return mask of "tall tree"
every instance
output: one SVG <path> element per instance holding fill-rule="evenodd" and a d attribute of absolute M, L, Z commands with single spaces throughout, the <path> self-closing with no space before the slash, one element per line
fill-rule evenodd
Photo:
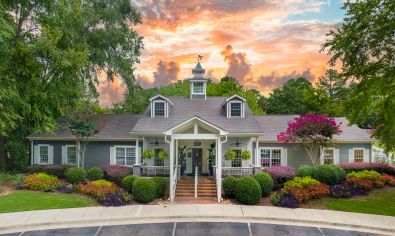
<path fill-rule="evenodd" d="M 267 101 L 267 113 L 272 114 L 302 114 L 306 113 L 306 106 L 304 102 L 304 93 L 307 91 L 312 89 L 312 85 L 307 79 L 300 77 L 300 78 L 288 80 L 282 87 L 274 89 L 274 90 L 270 95 Z"/>
<path fill-rule="evenodd" d="M 326 50 L 331 55 L 330 64 L 334 66 L 339 59 L 342 63 L 342 71 L 341 76 L 351 79 L 355 79 L 357 83 L 356 87 L 350 95 L 350 100 L 347 106 L 349 120 L 353 123 L 365 123 L 372 117 L 376 117 L 372 123 L 373 131 L 372 135 L 381 141 L 387 151 L 395 151 L 395 79 L 395 1 L 387 0 L 360 0 L 358 1 L 349 1 L 345 2 L 344 7 L 347 12 L 343 24 L 339 25 L 336 30 L 329 31 L 329 38 L 323 46 L 322 50 Z"/>

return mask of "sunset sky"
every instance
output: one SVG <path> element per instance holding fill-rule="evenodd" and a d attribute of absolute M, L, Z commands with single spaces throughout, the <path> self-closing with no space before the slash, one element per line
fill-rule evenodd
<path fill-rule="evenodd" d="M 199 54 L 204 56 L 202 63 L 208 77 L 217 80 L 226 75 L 230 75 L 236 78 L 240 83 L 249 88 L 254 88 L 266 95 L 274 88 L 281 86 L 287 79 L 303 76 L 312 81 L 317 80 L 323 73 L 327 67 L 328 55 L 318 52 L 325 41 L 327 33 L 343 20 L 344 12 L 341 8 L 344 0 L 202 0 L 132 0 L 133 4 L 142 15 L 143 24 L 136 29 L 144 39 L 144 48 L 141 58 L 141 64 L 137 65 L 136 76 L 143 87 L 163 86 L 175 81 L 191 77 L 191 69 L 196 65 L 196 56 Z M 123 85 L 117 80 L 111 83 L 105 82 L 99 88 L 101 105 L 109 105 L 113 102 L 122 101 Z"/>

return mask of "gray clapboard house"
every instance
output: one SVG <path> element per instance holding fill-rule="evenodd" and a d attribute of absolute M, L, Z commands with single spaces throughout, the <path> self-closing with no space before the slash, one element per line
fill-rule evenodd
<path fill-rule="evenodd" d="M 133 167 L 133 174 L 147 176 L 162 175 L 170 177 L 170 199 L 174 201 L 177 182 L 182 171 L 184 175 L 209 175 L 214 172 L 218 202 L 221 198 L 222 177 L 230 175 L 240 176 L 252 174 L 254 170 L 273 166 L 290 166 L 297 167 L 303 164 L 310 164 L 310 160 L 304 150 L 292 144 L 284 144 L 277 142 L 277 133 L 286 130 L 288 122 L 296 116 L 290 115 L 265 115 L 257 116 L 252 114 L 245 99 L 237 95 L 226 97 L 212 97 L 206 96 L 207 79 L 204 77 L 205 71 L 198 62 L 196 68 L 192 70 L 193 76 L 190 80 L 190 97 L 164 96 L 158 95 L 151 98 L 149 106 L 142 115 L 102 115 L 97 118 L 101 130 L 88 141 L 83 168 L 89 168 L 94 166 L 113 165 L 120 165 Z M 368 162 L 372 162 L 372 140 L 366 130 L 361 129 L 356 126 L 348 126 L 348 121 L 344 118 L 336 118 L 336 122 L 341 124 L 342 133 L 334 137 L 334 146 L 323 150 L 321 158 L 321 163 Z M 66 164 L 77 165 L 76 144 L 75 139 L 66 126 L 59 125 L 59 128 L 50 134 L 33 134 L 28 137 L 31 141 L 31 164 Z M 234 150 L 238 156 L 233 160 L 226 160 L 223 155 L 230 150 Z M 150 159 L 142 159 L 143 150 L 150 150 L 154 153 L 154 157 Z M 241 153 L 245 149 L 253 155 L 249 160 L 241 160 Z M 158 159 L 159 153 L 163 150 L 168 153 L 168 158 L 164 160 Z M 184 150 L 185 162 L 179 162 L 180 151 Z"/>

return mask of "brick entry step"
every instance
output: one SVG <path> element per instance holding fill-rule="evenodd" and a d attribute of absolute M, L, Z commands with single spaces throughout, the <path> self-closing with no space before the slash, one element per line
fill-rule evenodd
<path fill-rule="evenodd" d="M 213 177 L 202 176 L 198 176 L 198 184 L 197 197 L 200 198 L 216 198 L 216 185 L 215 181 Z M 187 176 L 185 177 L 181 177 L 181 179 L 177 182 L 176 193 L 176 200 L 177 202 L 177 197 L 194 197 L 194 184 L 195 180 L 194 177 L 191 177 Z"/>

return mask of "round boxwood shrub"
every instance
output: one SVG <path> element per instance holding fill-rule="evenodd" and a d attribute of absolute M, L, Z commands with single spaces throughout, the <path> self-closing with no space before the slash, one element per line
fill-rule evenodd
<path fill-rule="evenodd" d="M 272 177 L 271 178 L 270 174 L 263 172 L 259 173 L 257 173 L 254 177 L 259 183 L 261 188 L 262 194 L 262 196 L 266 196 L 273 190 L 274 184 Z"/>
<path fill-rule="evenodd" d="M 156 197 L 159 198 L 163 198 L 165 195 L 166 190 L 167 186 L 167 182 L 166 181 L 163 177 L 157 176 L 156 176 L 152 178 L 152 180 L 155 184 L 156 190 Z"/>
<path fill-rule="evenodd" d="M 322 165 L 314 167 L 316 170 L 314 172 L 312 177 L 323 183 L 330 185 L 336 184 L 342 182 L 342 180 L 344 180 L 346 174 L 345 173 L 341 168 L 335 165 Z"/>
<path fill-rule="evenodd" d="M 156 196 L 156 188 L 155 184 L 151 179 L 145 178 L 139 178 L 134 181 L 133 188 L 133 193 L 134 199 L 138 202 L 142 203 L 146 203 L 150 202 L 154 200 Z"/>
<path fill-rule="evenodd" d="M 234 190 L 237 180 L 238 179 L 232 176 L 227 176 L 229 177 L 224 178 L 223 183 L 223 187 L 225 196 L 231 198 L 235 197 L 234 196 Z"/>
<path fill-rule="evenodd" d="M 261 198 L 262 194 L 261 188 L 259 182 L 254 178 L 249 176 L 245 176 L 237 180 L 234 191 L 235 197 L 238 201 L 244 204 L 251 205 L 258 203 Z"/>
<path fill-rule="evenodd" d="M 102 169 L 98 167 L 93 167 L 89 169 L 88 168 L 86 175 L 87 179 L 92 180 L 90 181 L 98 180 L 103 178 L 104 174 Z"/>
<path fill-rule="evenodd" d="M 297 175 L 300 177 L 304 177 L 308 176 L 313 177 L 314 173 L 315 170 L 313 166 L 305 165 L 301 165 L 297 170 Z"/>
<path fill-rule="evenodd" d="M 66 170 L 65 173 L 64 173 L 67 180 L 74 184 L 83 182 L 86 178 L 86 172 L 83 168 L 75 167 L 71 167 Z"/>
<path fill-rule="evenodd" d="M 122 180 L 121 184 L 122 188 L 126 190 L 127 192 L 132 193 L 133 189 L 133 187 L 134 181 L 138 178 L 132 175 L 130 175 L 125 177 Z"/>

